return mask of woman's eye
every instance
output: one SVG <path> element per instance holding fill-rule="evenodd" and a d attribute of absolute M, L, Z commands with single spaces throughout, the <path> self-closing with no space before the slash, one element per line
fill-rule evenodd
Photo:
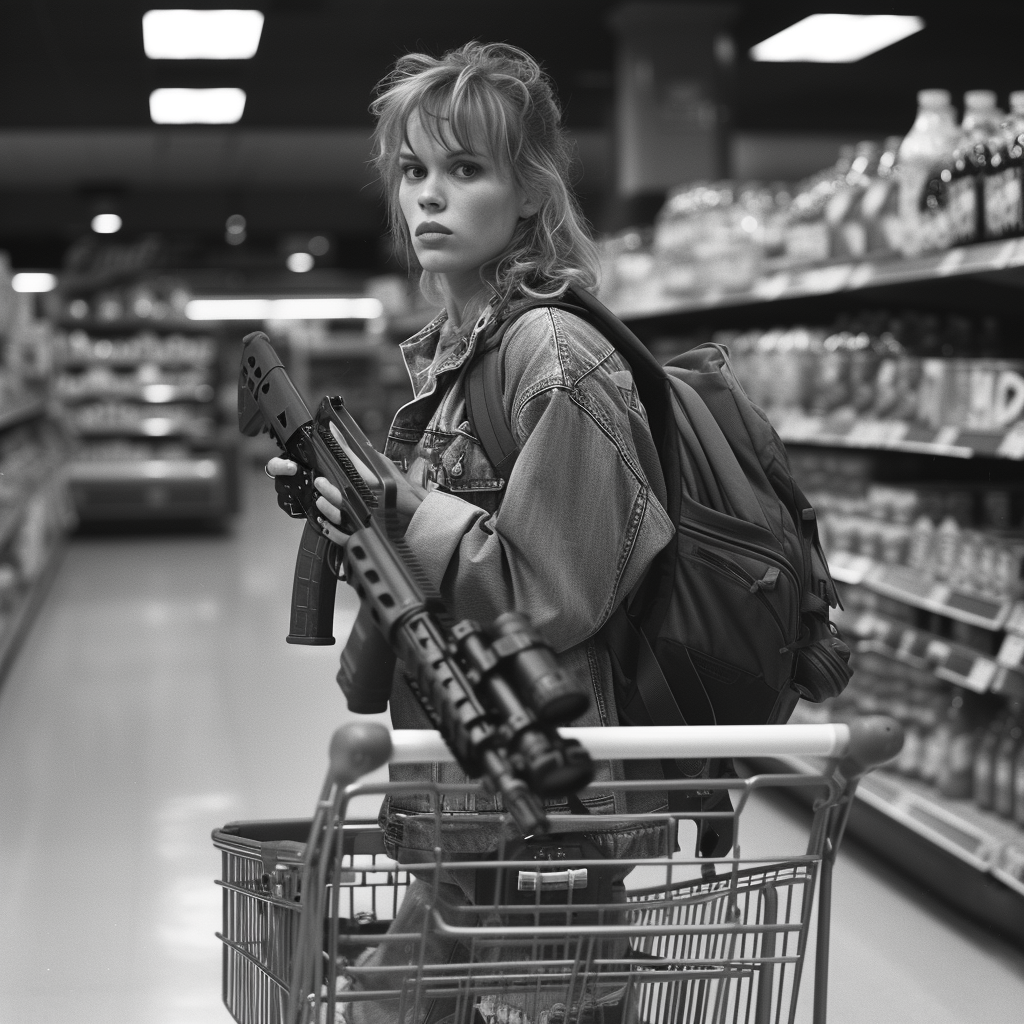
<path fill-rule="evenodd" d="M 479 168 L 472 164 L 459 164 L 455 169 L 457 177 L 470 178 L 478 174 Z"/>
<path fill-rule="evenodd" d="M 403 176 L 409 180 L 419 180 L 424 176 L 424 172 L 423 168 L 416 165 L 406 165 L 401 168 Z"/>

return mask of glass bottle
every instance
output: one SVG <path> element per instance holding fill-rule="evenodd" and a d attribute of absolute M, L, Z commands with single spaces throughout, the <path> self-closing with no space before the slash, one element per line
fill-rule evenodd
<path fill-rule="evenodd" d="M 1014 809 L 1013 777 L 1015 760 L 1021 748 L 1024 737 L 1024 705 L 1016 702 L 1011 712 L 1011 721 L 1001 737 L 995 754 L 993 777 L 993 808 L 996 813 L 1006 818 L 1012 817 Z"/>
<path fill-rule="evenodd" d="M 985 236 L 984 217 L 983 180 L 988 171 L 991 154 L 989 144 L 998 127 L 1000 118 L 995 93 L 989 90 L 970 90 L 965 95 L 965 111 L 962 126 L 962 140 L 955 150 L 951 161 L 941 174 L 948 187 L 948 211 L 951 241 L 953 245 L 966 244 L 980 240 Z"/>
<path fill-rule="evenodd" d="M 1024 90 L 1010 94 L 1010 115 L 995 134 L 990 145 L 991 155 L 987 172 L 983 180 L 984 198 L 985 238 L 992 239 L 1015 237 L 1024 234 Z"/>

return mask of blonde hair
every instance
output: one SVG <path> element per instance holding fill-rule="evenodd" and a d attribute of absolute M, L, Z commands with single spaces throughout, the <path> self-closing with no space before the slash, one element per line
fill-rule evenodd
<path fill-rule="evenodd" d="M 533 298 L 555 298 L 571 283 L 593 289 L 599 278 L 598 252 L 568 181 L 573 163 L 572 144 L 561 124 L 561 114 L 550 81 L 530 54 L 512 45 L 471 42 L 438 58 L 416 53 L 399 58 L 392 72 L 379 83 L 371 110 L 377 121 L 374 133 L 374 162 L 384 186 L 390 229 L 397 248 L 412 268 L 419 267 L 398 198 L 401 174 L 397 159 L 411 115 L 418 113 L 424 128 L 444 148 L 473 150 L 472 143 L 484 144 L 490 157 L 509 170 L 516 184 L 540 209 L 519 222 L 509 246 L 497 259 L 481 269 L 481 284 L 500 305 L 518 293 Z M 420 285 L 428 299 L 441 303 L 435 276 L 422 271 Z"/>

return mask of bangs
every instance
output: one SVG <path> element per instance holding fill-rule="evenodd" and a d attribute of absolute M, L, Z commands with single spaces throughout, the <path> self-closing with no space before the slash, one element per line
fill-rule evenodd
<path fill-rule="evenodd" d="M 409 146 L 408 125 L 411 118 L 418 114 L 423 128 L 438 145 L 450 152 L 461 151 L 487 156 L 499 164 L 514 171 L 522 143 L 519 132 L 515 132 L 516 119 L 510 118 L 506 105 L 494 91 L 471 79 L 463 81 L 461 77 L 453 83 L 444 82 L 426 89 L 410 90 L 396 107 L 390 133 L 394 146 L 393 158 L 402 142 Z"/>

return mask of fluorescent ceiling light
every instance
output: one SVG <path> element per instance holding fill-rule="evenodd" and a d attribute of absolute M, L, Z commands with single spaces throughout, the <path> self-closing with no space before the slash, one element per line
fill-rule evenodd
<path fill-rule="evenodd" d="M 200 89 L 178 88 L 160 88 L 150 93 L 150 112 L 152 121 L 157 124 L 229 124 L 239 122 L 247 99 L 244 90 L 237 88 L 218 88 Z"/>
<path fill-rule="evenodd" d="M 289 255 L 286 261 L 286 265 L 289 270 L 296 273 L 305 273 L 312 269 L 315 264 L 314 258 L 310 253 L 304 252 L 297 252 Z"/>
<path fill-rule="evenodd" d="M 240 320 L 375 319 L 383 315 L 383 304 L 376 298 L 338 298 L 286 298 L 276 299 L 254 298 L 219 298 L 193 299 L 187 303 L 185 312 L 188 319 L 201 321 L 216 320 Z"/>
<path fill-rule="evenodd" d="M 143 15 L 143 39 L 146 56 L 152 59 L 251 59 L 257 51 L 264 19 L 263 13 L 256 10 L 198 10 L 175 9 L 171 10 L 152 10 Z"/>
<path fill-rule="evenodd" d="M 101 234 L 112 234 L 118 232 L 122 226 L 122 218 L 118 215 L 114 213 L 100 213 L 93 217 L 91 223 L 91 227 L 94 232 Z"/>
<path fill-rule="evenodd" d="M 922 30 L 925 26 L 923 19 L 916 16 L 836 14 L 813 14 L 758 44 L 750 50 L 751 59 L 758 61 L 783 62 L 817 62 L 834 63 L 855 62 Z"/>
<path fill-rule="evenodd" d="M 51 291 L 57 286 L 57 278 L 54 274 L 45 272 L 18 272 L 13 275 L 12 284 L 14 292 L 27 293 L 42 293 Z"/>

